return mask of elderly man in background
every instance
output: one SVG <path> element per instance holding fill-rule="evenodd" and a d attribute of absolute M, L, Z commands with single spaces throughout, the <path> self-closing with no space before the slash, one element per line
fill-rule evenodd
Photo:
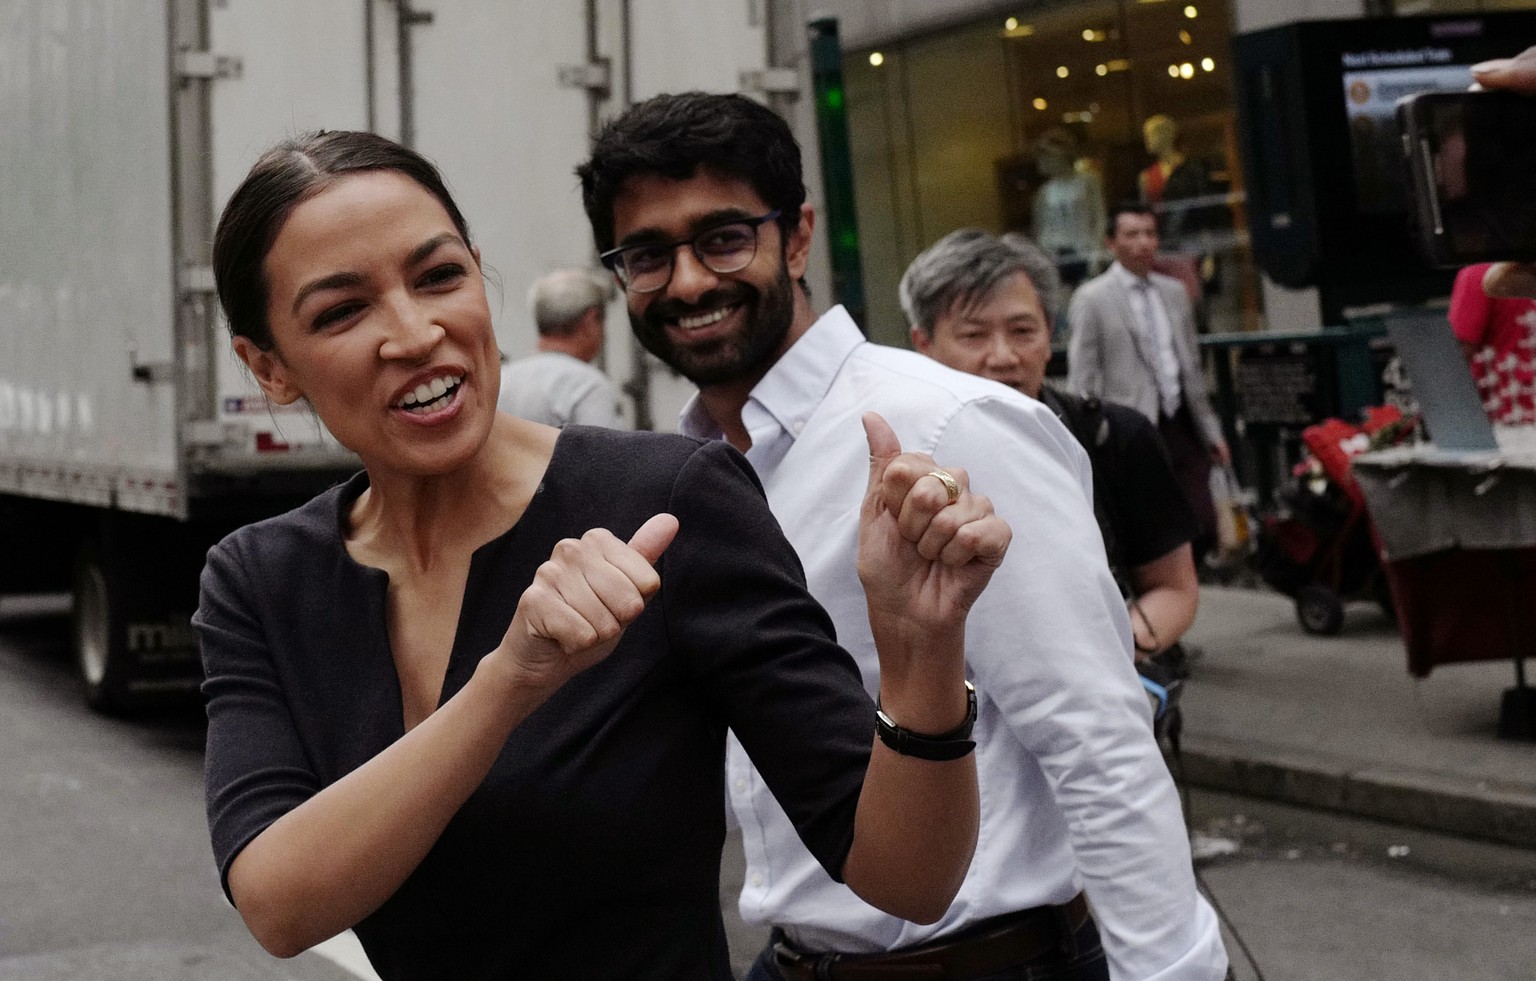
<path fill-rule="evenodd" d="M 611 286 L 582 269 L 553 271 L 537 280 L 530 289 L 528 303 L 538 332 L 537 353 L 508 363 L 502 369 L 498 409 L 515 416 L 558 427 L 573 424 L 619 427 L 616 391 L 607 376 L 592 363 L 604 349 L 605 307 L 612 294 Z"/>
<path fill-rule="evenodd" d="M 1059 280 L 1052 259 L 1026 238 L 1012 233 L 1001 238 L 976 228 L 950 233 L 914 259 L 900 282 L 900 301 L 909 321 L 914 349 L 950 367 L 997 381 L 1048 405 L 1087 450 L 1093 469 L 1094 506 L 1111 568 L 1129 605 L 1137 661 L 1169 651 L 1193 622 L 1198 604 L 1198 583 L 1190 545 L 1196 527 L 1155 428 L 1134 409 L 1089 397 L 1078 397 L 1045 384 Z M 1183 665 L 1170 665 L 1178 675 Z"/>

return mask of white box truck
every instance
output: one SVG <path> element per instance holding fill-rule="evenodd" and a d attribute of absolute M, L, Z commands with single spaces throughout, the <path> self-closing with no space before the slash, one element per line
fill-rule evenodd
<path fill-rule="evenodd" d="M 573 173 L 600 118 L 649 93 L 696 88 L 724 91 L 756 86 L 773 100 L 800 86 L 795 71 L 766 71 L 776 12 L 799 5 L 749 0 L 0 0 L 0 593 L 71 589 L 74 596 L 74 649 L 90 704 L 109 711 L 194 691 L 201 675 L 189 619 L 206 548 L 229 528 L 291 506 L 356 468 L 356 461 L 306 412 L 269 406 L 231 351 L 213 291 L 209 245 L 219 209 L 261 150 L 285 135 L 316 128 L 376 130 L 414 146 L 441 166 L 502 296 L 496 326 L 503 351 L 515 358 L 534 346 L 522 299 L 531 280 L 555 267 L 591 265 L 594 253 Z M 619 315 L 611 316 L 606 368 L 626 385 L 631 422 L 668 427 L 687 388 L 647 369 Z"/>

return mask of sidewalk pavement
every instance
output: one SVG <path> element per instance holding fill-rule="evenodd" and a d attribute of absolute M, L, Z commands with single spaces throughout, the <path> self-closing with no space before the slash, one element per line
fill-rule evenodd
<path fill-rule="evenodd" d="M 1202 586 L 1200 613 L 1185 642 L 1201 650 L 1183 694 L 1182 776 L 1193 784 L 1536 849 L 1536 743 L 1500 739 L 1495 735 L 1501 695 L 1516 679 L 1511 660 L 1439 666 L 1425 679 L 1408 675 L 1405 652 L 1394 622 L 1371 603 L 1349 605 L 1342 634 L 1332 637 L 1309 636 L 1297 623 L 1291 599 L 1268 590 Z M 1527 662 L 1528 677 L 1536 681 L 1536 658 Z M 1181 762 L 1170 759 L 1177 777 Z"/>

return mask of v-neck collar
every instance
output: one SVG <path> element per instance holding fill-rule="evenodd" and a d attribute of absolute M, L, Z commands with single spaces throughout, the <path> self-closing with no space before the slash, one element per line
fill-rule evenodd
<path fill-rule="evenodd" d="M 520 529 L 547 506 L 545 488 L 569 451 L 567 447 L 576 438 L 568 427 L 558 435 L 546 470 L 519 519 L 504 531 L 477 547 L 472 553 L 448 657 L 434 710 L 438 709 L 467 683 L 481 653 L 461 651 L 466 625 L 475 622 L 491 581 L 487 571 L 494 568 L 503 552 L 514 545 Z M 390 713 L 393 739 L 403 735 L 406 731 L 403 689 L 394 659 L 393 642 L 388 629 L 388 591 L 390 580 L 387 570 L 358 561 L 346 547 L 350 511 L 356 499 L 371 485 L 366 470 L 358 472 L 341 485 L 333 501 L 332 527 L 335 547 L 342 563 L 367 584 L 370 596 L 376 601 L 373 644 L 378 650 L 369 655 L 383 658 L 394 711 Z"/>

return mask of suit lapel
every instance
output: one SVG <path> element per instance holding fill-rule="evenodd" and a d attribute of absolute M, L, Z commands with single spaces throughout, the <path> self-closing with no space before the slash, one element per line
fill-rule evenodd
<path fill-rule="evenodd" d="M 1131 289 L 1117 278 L 1113 282 L 1124 322 L 1136 353 L 1147 369 L 1155 375 L 1157 371 L 1155 353 L 1147 350 L 1143 331 L 1138 327 L 1139 322 L 1131 295 Z"/>

